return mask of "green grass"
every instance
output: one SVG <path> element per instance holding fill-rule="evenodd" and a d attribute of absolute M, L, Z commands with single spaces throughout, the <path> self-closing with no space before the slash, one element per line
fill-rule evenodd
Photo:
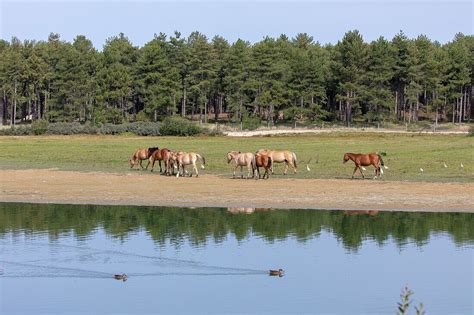
<path fill-rule="evenodd" d="M 350 178 L 353 168 L 353 163 L 341 164 L 344 152 L 365 152 L 384 151 L 388 154 L 383 158 L 389 169 L 385 171 L 384 180 L 434 181 L 439 182 L 474 182 L 473 152 L 474 138 L 464 135 L 362 134 L 334 133 L 332 134 L 240 138 L 224 137 L 146 137 L 118 136 L 78 136 L 0 137 L 0 169 L 57 168 L 63 170 L 118 172 L 129 172 L 128 159 L 136 148 L 154 146 L 167 147 L 173 150 L 194 151 L 203 154 L 207 160 L 208 166 L 204 172 L 225 176 L 231 175 L 230 166 L 226 164 L 225 152 L 232 150 L 237 150 L 253 152 L 260 148 L 288 149 L 296 152 L 299 164 L 299 171 L 297 175 L 291 175 L 287 177 L 306 178 Z M 282 178 L 282 164 L 275 167 L 275 177 Z M 364 174 L 372 175 L 373 167 L 368 167 Z M 305 164 L 311 158 L 309 166 L 312 170 L 307 173 Z M 443 167 L 443 162 L 447 162 L 448 168 Z M 420 167 L 424 169 L 424 173 L 420 173 Z M 462 161 L 464 168 L 459 167 Z"/>

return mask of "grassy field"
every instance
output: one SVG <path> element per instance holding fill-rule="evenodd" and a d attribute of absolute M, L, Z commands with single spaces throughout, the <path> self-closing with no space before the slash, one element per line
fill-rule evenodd
<path fill-rule="evenodd" d="M 474 182 L 473 152 L 474 146 L 474 138 L 464 135 L 378 134 L 359 134 L 335 133 L 332 134 L 241 138 L 221 137 L 193 137 L 189 138 L 167 137 L 90 136 L 60 136 L 0 137 L 0 169 L 57 168 L 63 170 L 115 172 L 129 172 L 128 159 L 136 148 L 153 146 L 166 147 L 174 150 L 193 151 L 198 152 L 205 156 L 208 166 L 204 172 L 224 176 L 231 176 L 230 166 L 226 164 L 225 152 L 232 150 L 237 150 L 253 152 L 260 148 L 288 149 L 296 152 L 299 164 L 298 174 L 287 176 L 299 178 L 322 178 L 329 179 L 348 178 L 352 175 L 353 166 L 352 162 L 342 165 L 343 152 L 364 152 L 385 151 L 388 155 L 383 159 L 389 168 L 385 173 L 384 180 L 432 181 L 441 182 Z M 282 164 L 275 167 L 275 177 L 282 178 Z M 307 172 L 305 164 L 311 159 L 309 166 L 312 171 Z M 371 175 L 374 168 L 367 168 L 366 175 Z M 445 161 L 448 167 L 442 166 Z M 423 174 L 419 168 L 424 168 Z"/>

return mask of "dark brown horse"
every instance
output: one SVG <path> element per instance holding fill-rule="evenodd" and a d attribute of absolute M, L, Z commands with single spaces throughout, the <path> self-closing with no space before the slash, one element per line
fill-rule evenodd
<path fill-rule="evenodd" d="M 130 166 L 132 168 L 138 163 L 143 170 L 143 168 L 142 161 L 148 159 L 154 151 L 158 150 L 158 147 L 151 147 L 147 149 L 143 148 L 139 149 L 137 149 L 129 160 Z"/>
<path fill-rule="evenodd" d="M 343 163 L 345 163 L 349 160 L 353 161 L 355 165 L 354 171 L 351 178 L 355 178 L 353 177 L 358 168 L 362 176 L 364 179 L 364 175 L 362 172 L 363 167 L 366 166 L 373 165 L 375 170 L 374 173 L 374 180 L 379 174 L 379 176 L 384 173 L 379 166 L 379 162 L 384 168 L 388 168 L 384 164 L 382 157 L 379 154 L 375 153 L 363 154 L 345 153 L 343 160 Z"/>
<path fill-rule="evenodd" d="M 151 162 L 151 172 L 153 172 L 155 163 L 157 161 L 159 162 L 160 172 L 161 173 L 163 173 L 161 161 L 162 162 L 163 160 L 165 168 L 165 173 L 169 175 L 169 163 L 171 152 L 170 150 L 166 148 L 161 148 L 163 149 L 158 149 L 153 152 L 152 153 L 149 157 L 148 162 L 148 163 L 146 167 L 147 169 L 149 165 Z"/>
<path fill-rule="evenodd" d="M 255 179 L 259 179 L 260 177 L 260 173 L 259 169 L 260 167 L 264 167 L 265 171 L 262 178 L 265 179 L 265 175 L 266 175 L 268 180 L 273 164 L 273 160 L 271 156 L 267 154 L 261 153 L 256 153 L 252 162 L 253 166 L 253 170 Z M 257 172 L 257 176 L 255 176 L 255 171 Z"/>

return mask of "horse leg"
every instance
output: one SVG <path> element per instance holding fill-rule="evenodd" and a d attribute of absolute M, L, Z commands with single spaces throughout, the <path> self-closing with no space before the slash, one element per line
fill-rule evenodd
<path fill-rule="evenodd" d="M 241 179 L 243 179 L 243 166 L 241 165 L 240 167 Z"/>
<path fill-rule="evenodd" d="M 162 172 L 162 167 L 161 160 L 157 160 L 159 161 L 160 171 L 161 174 Z"/>
<path fill-rule="evenodd" d="M 151 158 L 152 160 L 151 164 L 152 164 L 151 168 L 151 172 L 155 171 L 154 170 L 155 159 Z M 149 165 L 150 161 L 148 161 L 148 163 Z M 148 164 L 147 166 L 148 168 Z"/>
<path fill-rule="evenodd" d="M 235 172 L 238 166 L 237 164 L 236 164 L 233 170 L 233 177 L 235 180 Z"/>
<path fill-rule="evenodd" d="M 359 165 L 359 170 L 361 174 L 363 179 L 365 178 L 361 168 Z"/>
<path fill-rule="evenodd" d="M 286 175 L 289 167 L 289 164 L 287 160 L 285 160 L 285 166 L 284 170 L 283 175 Z"/>
<path fill-rule="evenodd" d="M 199 176 L 198 171 L 196 164 L 197 163 L 193 163 L 193 170 L 195 170 L 196 174 L 196 178 Z"/>
<path fill-rule="evenodd" d="M 352 177 L 352 179 L 354 179 L 354 175 L 356 172 L 358 168 L 358 166 L 356 165 L 353 172 Z"/>

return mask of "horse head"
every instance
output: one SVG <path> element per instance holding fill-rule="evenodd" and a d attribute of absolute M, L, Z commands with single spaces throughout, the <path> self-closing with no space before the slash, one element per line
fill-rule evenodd
<path fill-rule="evenodd" d="M 346 163 L 349 159 L 350 161 L 350 157 L 349 153 L 346 153 L 344 154 L 343 163 Z"/>

